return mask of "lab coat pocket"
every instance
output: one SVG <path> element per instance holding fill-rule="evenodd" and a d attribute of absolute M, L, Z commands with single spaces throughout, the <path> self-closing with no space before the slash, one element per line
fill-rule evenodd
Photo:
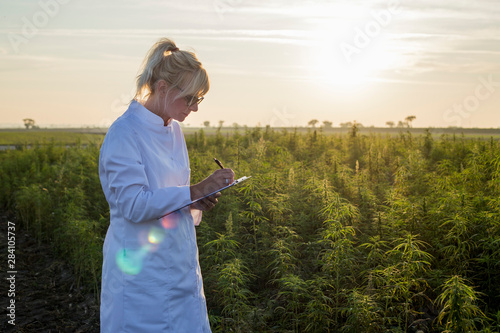
<path fill-rule="evenodd" d="M 169 323 L 167 309 L 167 298 L 165 294 L 165 288 L 161 288 L 155 285 L 149 285 L 141 281 L 135 277 L 139 281 L 127 282 L 124 291 L 124 327 L 126 332 L 162 332 L 168 329 Z"/>
<path fill-rule="evenodd" d="M 139 257 L 137 253 L 141 248 L 137 249 L 132 244 L 127 244 L 127 252 L 126 256 L 131 256 L 125 261 L 140 264 L 136 274 L 125 274 L 124 279 L 123 305 L 124 311 L 124 324 L 125 332 L 162 332 L 168 329 L 169 322 L 167 313 L 168 305 L 166 282 L 160 277 L 165 275 L 160 272 L 161 268 L 154 264 L 155 254 L 149 252 Z"/>

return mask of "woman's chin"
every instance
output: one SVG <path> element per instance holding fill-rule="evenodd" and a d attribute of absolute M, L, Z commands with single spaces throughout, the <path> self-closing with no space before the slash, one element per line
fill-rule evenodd
<path fill-rule="evenodd" d="M 175 118 L 175 120 L 179 122 L 183 122 L 187 117 L 189 115 L 182 114 Z"/>

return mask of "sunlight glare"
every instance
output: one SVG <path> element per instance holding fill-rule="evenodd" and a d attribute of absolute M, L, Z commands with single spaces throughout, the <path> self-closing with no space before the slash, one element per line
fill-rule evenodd
<path fill-rule="evenodd" d="M 311 61 L 311 69 L 313 77 L 317 78 L 321 82 L 329 86 L 337 86 L 345 88 L 349 88 L 356 87 L 364 83 L 373 70 L 374 60 L 362 61 L 354 61 L 349 63 L 342 53 L 339 45 L 341 41 L 335 36 L 333 27 L 324 27 L 317 31 L 318 41 L 318 45 L 315 49 Z"/>
<path fill-rule="evenodd" d="M 316 46 L 312 48 L 309 61 L 310 76 L 319 83 L 328 87 L 332 87 L 356 91 L 367 86 L 374 81 L 378 81 L 383 71 L 393 69 L 398 55 L 390 50 L 390 42 L 386 38 L 387 31 L 382 31 L 377 35 L 370 39 L 365 47 L 361 47 L 355 44 L 355 36 L 363 29 L 365 24 L 370 21 L 370 17 L 360 18 L 355 15 L 359 7 L 345 5 L 335 9 L 335 14 L 328 20 L 319 21 L 311 36 Z M 342 46 L 352 47 L 353 52 L 347 55 Z M 353 21 L 357 22 L 353 26 Z"/>

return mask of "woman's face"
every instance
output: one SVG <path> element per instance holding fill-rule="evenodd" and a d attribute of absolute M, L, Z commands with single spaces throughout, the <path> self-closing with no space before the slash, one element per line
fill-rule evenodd
<path fill-rule="evenodd" d="M 151 95 L 149 99 L 145 103 L 145 107 L 162 118 L 166 126 L 171 118 L 182 123 L 190 113 L 198 111 L 198 103 L 202 101 L 195 97 L 189 96 L 181 97 L 182 92 L 181 88 L 174 87 L 171 89 L 167 89 L 169 88 L 165 81 L 161 80 L 157 82 L 156 89 L 157 93 Z"/>
<path fill-rule="evenodd" d="M 174 88 L 168 92 L 165 96 L 164 107 L 164 114 L 168 117 L 180 122 L 183 122 L 190 113 L 198 111 L 198 103 L 191 101 L 194 100 L 190 97 L 185 98 L 180 96 L 182 92 L 179 88 Z"/>

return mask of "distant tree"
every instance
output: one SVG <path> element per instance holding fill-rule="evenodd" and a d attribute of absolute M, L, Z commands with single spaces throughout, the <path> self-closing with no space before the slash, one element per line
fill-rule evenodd
<path fill-rule="evenodd" d="M 359 130 L 360 124 L 355 121 L 352 123 L 351 130 L 351 137 L 355 138 L 356 137 Z"/>
<path fill-rule="evenodd" d="M 347 122 L 345 123 L 340 123 L 340 127 L 343 128 L 351 128 L 353 124 L 352 122 Z"/>
<path fill-rule="evenodd" d="M 26 118 L 24 119 L 23 120 L 24 124 L 27 130 L 28 129 L 35 128 L 35 120 L 34 120 L 30 118 Z"/>
<path fill-rule="evenodd" d="M 204 121 L 203 124 L 207 129 L 210 125 L 210 122 L 208 121 Z"/>
<path fill-rule="evenodd" d="M 332 128 L 332 125 L 333 123 L 329 121 L 324 120 L 326 121 L 323 121 L 323 127 L 326 128 Z"/>
<path fill-rule="evenodd" d="M 392 121 L 387 121 L 386 124 L 388 126 L 391 128 L 393 128 L 395 125 L 396 124 Z"/>
<path fill-rule="evenodd" d="M 315 126 L 319 121 L 317 119 L 313 119 L 309 121 L 308 124 L 310 126 L 315 127 Z"/>
<path fill-rule="evenodd" d="M 407 122 L 408 127 L 412 127 L 411 125 L 412 121 L 416 119 L 416 116 L 412 115 L 408 116 L 405 118 L 406 124 Z"/>
<path fill-rule="evenodd" d="M 407 123 L 406 122 L 398 121 L 397 127 L 399 128 L 406 127 L 407 127 Z"/>
<path fill-rule="evenodd" d="M 224 120 L 219 120 L 219 128 L 222 128 L 223 126 Z"/>

